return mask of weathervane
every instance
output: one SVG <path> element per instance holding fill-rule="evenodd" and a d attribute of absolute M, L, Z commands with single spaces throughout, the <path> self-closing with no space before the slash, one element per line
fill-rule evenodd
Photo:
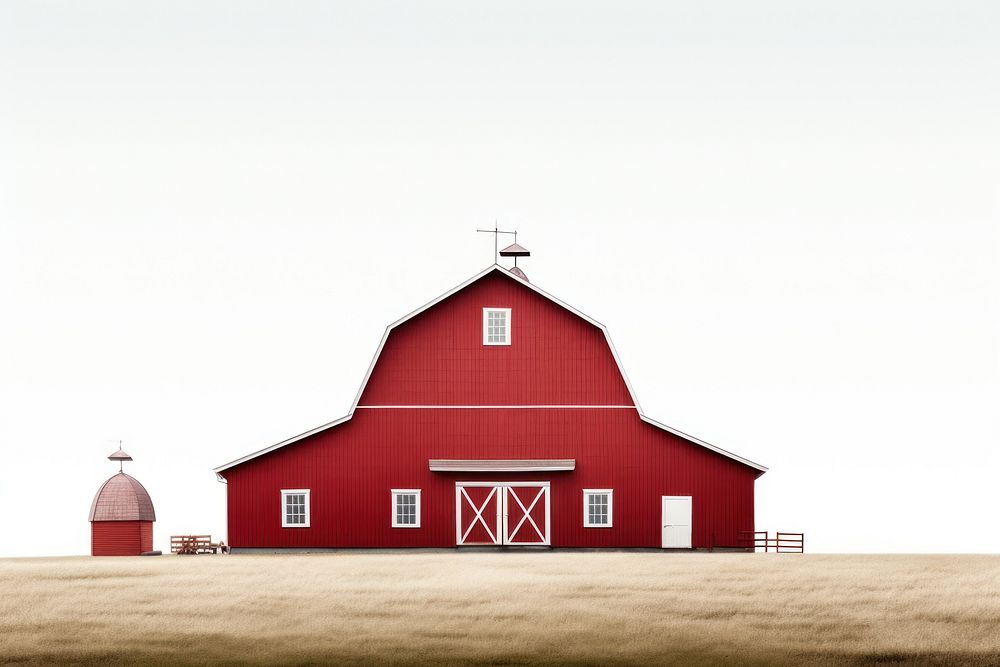
<path fill-rule="evenodd" d="M 481 229 L 476 229 L 477 232 L 494 234 L 494 264 L 498 264 L 498 256 L 509 257 L 514 257 L 514 266 L 510 271 L 527 282 L 527 276 L 517 267 L 517 257 L 530 257 L 530 252 L 517 243 L 517 230 L 513 231 L 499 230 L 498 226 L 495 222 L 495 230 Z M 498 248 L 498 239 L 500 234 L 509 234 L 514 236 L 514 243 L 506 247 L 502 250 Z"/>
<path fill-rule="evenodd" d="M 482 229 L 477 229 L 476 232 L 494 234 L 494 263 L 498 265 L 498 257 L 500 254 L 498 247 L 498 238 L 500 234 L 507 234 L 514 235 L 515 245 L 517 232 L 515 231 L 511 231 L 499 230 L 496 222 L 494 230 Z"/>

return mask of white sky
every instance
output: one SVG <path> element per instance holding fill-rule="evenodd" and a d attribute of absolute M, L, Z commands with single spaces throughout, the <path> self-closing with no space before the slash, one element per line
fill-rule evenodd
<path fill-rule="evenodd" d="M 802 531 L 814 551 L 999 551 L 1000 391 L 1000 8 L 995 2 L 651 3 L 89 3 L 4 1 L 0 8 L 0 555 L 88 553 L 91 496 L 115 468 L 106 458 L 121 438 L 156 506 L 155 547 L 166 550 L 170 533 L 224 532 L 224 490 L 211 468 L 346 413 L 386 325 L 491 263 L 492 238 L 473 231 L 499 218 L 534 254 L 523 266 L 534 283 L 607 324 L 646 414 L 771 467 L 757 484 L 758 529 Z"/>

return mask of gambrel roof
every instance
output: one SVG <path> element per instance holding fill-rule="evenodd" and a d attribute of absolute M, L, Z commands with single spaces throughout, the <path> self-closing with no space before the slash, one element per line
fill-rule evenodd
<path fill-rule="evenodd" d="M 359 407 L 359 403 L 390 334 L 394 329 L 491 273 L 497 272 L 540 295 L 601 330 L 607 343 L 636 410 L 641 420 L 655 427 L 710 450 L 757 470 L 759 475 L 767 471 L 766 467 L 699 439 L 648 417 L 644 414 L 606 327 L 601 323 L 501 266 L 494 264 L 387 326 L 374 356 L 349 411 L 345 416 L 225 464 L 214 469 L 217 475 L 228 469 L 341 424 L 351 419 Z M 575 406 L 494 406 L 499 407 L 544 407 L 563 408 Z M 463 407 L 459 406 L 432 406 L 437 407 Z"/>

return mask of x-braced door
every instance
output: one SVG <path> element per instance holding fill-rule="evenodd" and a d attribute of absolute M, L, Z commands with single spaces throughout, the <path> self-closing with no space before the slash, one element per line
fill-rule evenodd
<path fill-rule="evenodd" d="M 504 544 L 513 545 L 549 545 L 549 520 L 550 516 L 549 493 L 550 489 L 549 485 L 512 485 L 504 486 Z"/>
<path fill-rule="evenodd" d="M 458 482 L 456 486 L 456 544 L 461 545 L 504 545 L 525 546 L 550 544 L 550 488 L 548 482 Z"/>

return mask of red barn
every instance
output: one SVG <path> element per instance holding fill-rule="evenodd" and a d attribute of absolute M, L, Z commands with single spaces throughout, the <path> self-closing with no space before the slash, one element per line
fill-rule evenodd
<path fill-rule="evenodd" d="M 644 416 L 603 325 L 528 282 L 520 271 L 494 265 L 388 326 L 350 412 L 344 417 L 224 465 L 214 471 L 228 484 L 228 539 L 234 550 L 492 546 L 705 548 L 739 546 L 739 531 L 754 531 L 754 484 L 764 467 Z"/>

